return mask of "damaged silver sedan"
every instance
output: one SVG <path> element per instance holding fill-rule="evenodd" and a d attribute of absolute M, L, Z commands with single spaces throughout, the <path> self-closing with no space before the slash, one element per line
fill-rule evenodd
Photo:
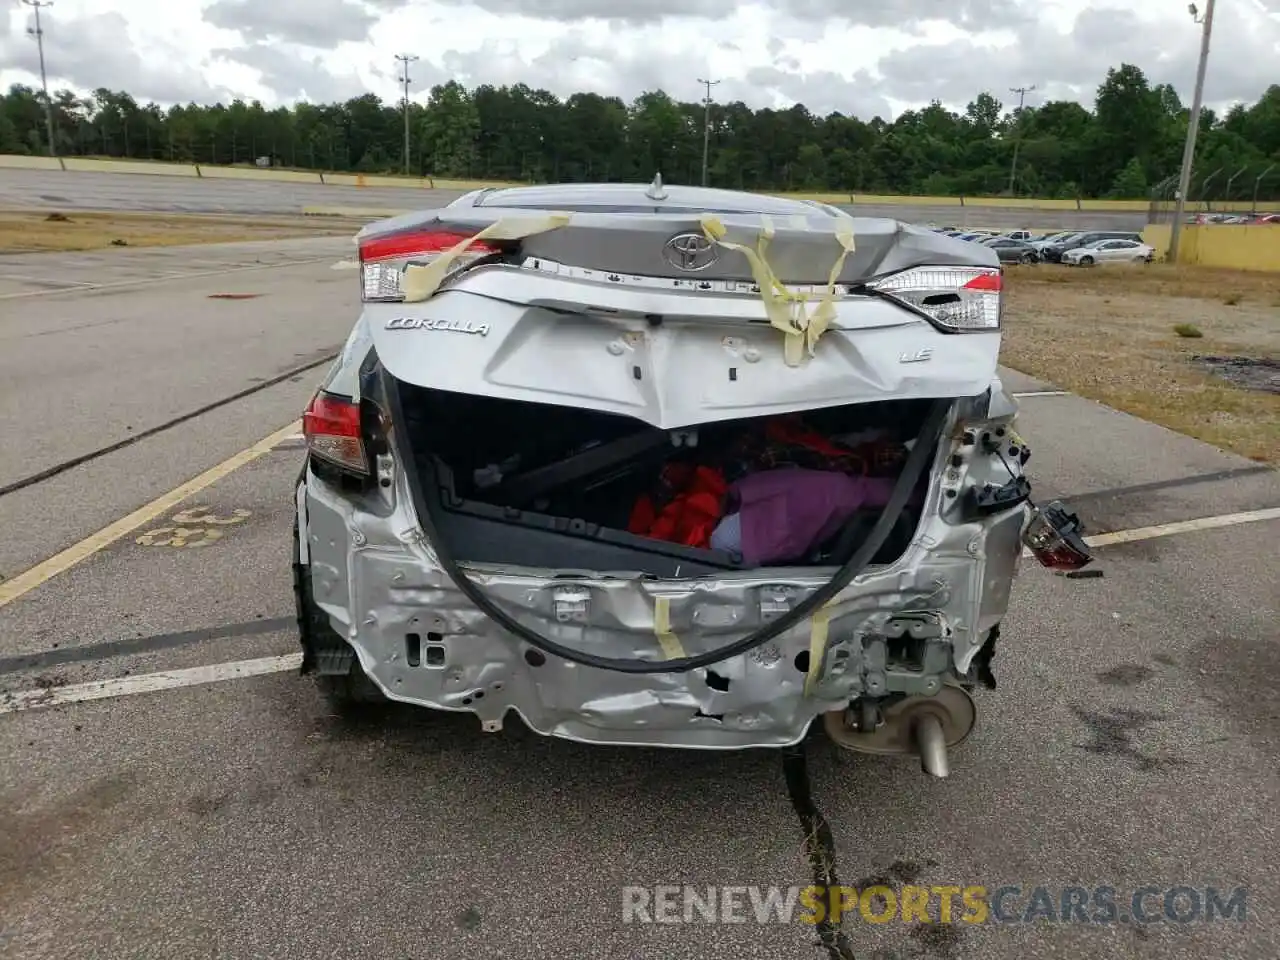
<path fill-rule="evenodd" d="M 719 749 L 794 745 L 818 719 L 836 744 L 858 752 L 919 755 L 927 773 L 946 775 L 948 753 L 976 724 L 973 688 L 995 686 L 990 662 L 1025 543 L 1047 567 L 1078 568 L 1090 560 L 1074 517 L 1058 504 L 1034 508 L 1023 469 L 1030 453 L 1014 429 L 1015 405 L 997 379 L 1003 273 L 993 251 L 890 220 L 857 218 L 820 203 L 660 184 L 651 185 L 574 185 L 476 190 L 444 208 L 373 223 L 358 234 L 363 315 L 303 417 L 309 455 L 297 487 L 295 582 L 304 666 L 340 705 L 386 700 L 477 714 L 484 731 L 499 732 L 511 711 L 536 732 L 592 743 Z"/>

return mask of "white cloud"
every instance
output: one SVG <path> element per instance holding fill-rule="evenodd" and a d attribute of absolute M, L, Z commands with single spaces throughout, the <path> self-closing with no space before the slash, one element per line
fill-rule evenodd
<path fill-rule="evenodd" d="M 1171 0 L 886 0 L 856 4 L 843 0 L 753 0 L 710 18 L 690 15 L 700 7 L 671 0 L 206 0 L 62 0 L 43 14 L 50 85 L 87 91 L 102 85 L 163 103 L 244 96 L 273 105 L 299 99 L 328 100 L 371 91 L 391 101 L 398 97 L 396 53 L 415 53 L 413 97 L 424 100 L 429 85 L 454 76 L 465 84 L 522 82 L 563 95 L 585 89 L 630 99 L 646 89 L 660 88 L 691 102 L 702 96 L 698 77 L 720 79 L 712 94 L 720 101 L 740 99 L 754 107 L 804 104 L 819 115 L 835 109 L 870 119 L 938 98 L 958 108 L 984 89 L 1007 101 L 1010 86 L 1037 84 L 1033 98 L 1075 98 L 1089 104 L 1107 68 L 1128 60 L 1143 68 L 1153 82 L 1171 82 L 1189 100 L 1200 33 L 1182 4 Z M 1211 106 L 1257 97 L 1276 77 L 1280 56 L 1280 0 L 1235 0 L 1218 6 L 1206 95 Z M 0 16 L 0 84 L 39 82 L 35 43 L 26 33 L 30 9 L 14 8 Z"/>

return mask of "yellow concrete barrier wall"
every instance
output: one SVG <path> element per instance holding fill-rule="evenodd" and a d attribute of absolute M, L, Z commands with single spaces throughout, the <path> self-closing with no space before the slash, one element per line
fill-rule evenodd
<path fill-rule="evenodd" d="M 195 165 L 138 161 L 104 160 L 90 158 L 66 157 L 62 162 L 65 170 L 79 172 L 154 175 L 189 177 L 197 176 Z"/>
<path fill-rule="evenodd" d="M 1170 240 L 1171 224 L 1148 224 L 1142 231 L 1143 240 L 1154 248 L 1157 259 L 1164 259 L 1167 255 Z"/>
<path fill-rule="evenodd" d="M 378 188 L 468 190 L 484 187 L 503 187 L 520 185 L 506 182 L 338 173 L 327 173 L 269 168 L 174 164 L 160 162 L 68 157 L 63 159 L 21 155 L 0 155 L 0 169 L 59 169 L 130 174 L 140 174 L 306 183 L 324 183 L 329 185 Z M 1149 209 L 1149 202 L 1140 200 L 1116 201 L 1010 197 L 958 197 L 879 195 L 829 191 L 825 192 L 790 192 L 783 195 L 838 204 L 850 203 L 870 205 L 994 209 L 998 208 L 1049 211 L 1117 212 L 1143 212 Z M 1186 204 L 1187 213 L 1207 212 L 1248 212 L 1252 206 L 1248 201 L 1197 203 Z M 1265 210 L 1280 207 L 1280 202 L 1259 202 Z"/>
<path fill-rule="evenodd" d="M 1280 224 L 1196 224 L 1184 226 L 1180 237 L 1178 263 L 1258 271 L 1280 272 Z M 1159 257 L 1167 257 L 1172 227 L 1168 224 L 1155 224 L 1147 227 L 1143 232 L 1144 239 L 1155 248 Z"/>
<path fill-rule="evenodd" d="M 207 179 L 225 179 L 307 183 L 312 184 L 321 184 L 320 174 L 313 172 L 246 167 L 212 166 L 203 164 L 198 166 L 200 177 Z"/>
<path fill-rule="evenodd" d="M 304 216 L 319 217 L 335 217 L 357 219 L 368 219 L 372 220 L 389 218 L 414 211 L 407 209 L 391 210 L 393 209 L 331 206 L 302 206 L 301 211 Z"/>
<path fill-rule="evenodd" d="M 0 168 L 11 169 L 61 170 L 62 166 L 59 159 L 45 156 L 15 155 L 6 155 L 0 154 Z"/>

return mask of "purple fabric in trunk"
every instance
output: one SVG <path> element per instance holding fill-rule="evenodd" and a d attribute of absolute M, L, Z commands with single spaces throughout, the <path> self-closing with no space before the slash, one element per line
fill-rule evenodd
<path fill-rule="evenodd" d="M 798 468 L 783 468 L 751 474 L 731 486 L 731 502 L 737 501 L 741 531 L 741 549 L 744 561 L 753 565 L 792 561 L 802 558 L 838 531 L 858 509 L 881 507 L 887 502 L 895 482 L 886 478 L 852 477 L 842 473 Z"/>

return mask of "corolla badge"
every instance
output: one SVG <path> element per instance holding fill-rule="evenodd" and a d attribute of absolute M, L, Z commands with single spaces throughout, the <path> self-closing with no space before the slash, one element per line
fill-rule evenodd
<path fill-rule="evenodd" d="M 409 330 L 416 329 L 471 334 L 482 336 L 486 336 L 490 329 L 489 324 L 469 321 L 441 319 L 434 319 L 418 317 L 396 317 L 386 323 L 385 329 L 392 330 Z"/>
<path fill-rule="evenodd" d="M 714 243 L 701 233 L 688 232 L 678 234 L 670 238 L 663 247 L 663 255 L 667 262 L 677 269 L 689 272 L 696 272 L 706 269 L 718 260 L 718 252 Z"/>

